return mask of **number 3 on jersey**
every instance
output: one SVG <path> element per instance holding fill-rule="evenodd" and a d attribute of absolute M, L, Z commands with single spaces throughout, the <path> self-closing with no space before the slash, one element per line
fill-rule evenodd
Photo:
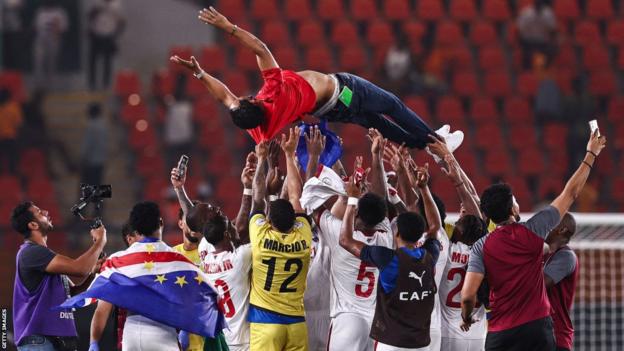
<path fill-rule="evenodd" d="M 224 280 L 218 279 L 214 282 L 216 287 L 221 290 L 221 295 L 222 297 L 218 300 L 219 308 L 226 318 L 230 318 L 234 316 L 235 312 L 235 308 L 231 297 L 228 284 Z"/>
<path fill-rule="evenodd" d="M 376 268 L 366 262 L 361 261 L 355 287 L 355 292 L 356 296 L 365 298 L 370 297 L 374 289 L 375 283 L 376 281 L 374 272 Z M 363 283 L 366 279 L 367 284 Z"/>

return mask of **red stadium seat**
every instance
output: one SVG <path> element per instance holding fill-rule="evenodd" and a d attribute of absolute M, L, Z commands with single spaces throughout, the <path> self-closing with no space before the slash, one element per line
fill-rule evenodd
<path fill-rule="evenodd" d="M 141 119 L 148 119 L 148 111 L 147 106 L 143 103 L 139 103 L 138 105 L 134 105 L 126 104 L 122 107 L 120 112 L 120 116 L 123 122 L 125 122 L 127 126 L 134 127 L 135 122 Z"/>
<path fill-rule="evenodd" d="M 0 203 L 10 204 L 14 206 L 21 201 L 22 197 L 22 188 L 18 178 L 14 176 L 8 175 L 0 175 L 0 189 L 2 189 L 2 197 L 0 197 Z M 3 216 L 9 217 L 9 213 L 4 213 Z"/>
<path fill-rule="evenodd" d="M 312 17 L 312 9 L 310 4 L 310 0 L 290 0 L 284 2 L 284 10 L 285 18 L 289 20 L 298 21 L 305 20 Z"/>
<path fill-rule="evenodd" d="M 492 176 L 500 176 L 512 173 L 509 154 L 508 152 L 499 148 L 491 148 L 491 145 L 499 145 L 495 141 L 491 140 L 493 141 L 485 147 L 487 151 L 485 155 L 485 161 L 482 166 L 485 170 L 488 175 Z M 484 135 L 483 137 L 487 142 L 488 135 Z"/>
<path fill-rule="evenodd" d="M 350 11 L 351 15 L 355 20 L 360 21 L 367 21 L 378 17 L 378 10 L 374 0 L 350 0 Z"/>
<path fill-rule="evenodd" d="M 516 151 L 520 151 L 527 148 L 528 146 L 534 148 L 538 145 L 537 140 L 536 133 L 535 129 L 532 124 L 515 125 L 507 130 L 509 130 L 509 139 L 508 137 L 509 145 Z"/>
<path fill-rule="evenodd" d="M 24 102 L 26 99 L 26 91 L 23 79 L 22 73 L 17 71 L 3 70 L 5 71 L 0 71 L 0 88 L 7 88 L 11 93 L 12 99 L 18 102 Z"/>
<path fill-rule="evenodd" d="M 547 149 L 551 150 L 555 150 L 562 149 L 567 144 L 568 134 L 568 126 L 564 124 L 558 123 L 550 123 L 545 126 L 543 130 L 542 141 L 544 145 Z"/>
<path fill-rule="evenodd" d="M 209 155 L 209 159 L 206 165 L 206 170 L 211 174 L 216 175 L 220 175 L 227 174 L 231 169 L 232 162 L 231 159 L 231 151 L 223 148 L 213 148 Z M 232 188 L 228 189 L 231 191 Z"/>
<path fill-rule="evenodd" d="M 569 45 L 562 45 L 559 49 L 554 61 L 554 66 L 559 68 L 563 67 L 576 69 L 578 65 L 575 51 L 573 47 Z"/>
<path fill-rule="evenodd" d="M 214 74 L 223 71 L 226 67 L 226 53 L 225 49 L 221 46 L 205 46 L 200 49 L 200 54 L 198 60 L 202 68 L 207 72 Z"/>
<path fill-rule="evenodd" d="M 27 186 L 27 193 L 29 198 L 35 200 L 39 201 L 44 200 L 49 200 L 51 201 L 55 198 L 54 187 L 52 183 L 49 179 L 43 177 L 39 177 L 31 180 Z"/>
<path fill-rule="evenodd" d="M 453 77 L 452 84 L 452 89 L 458 96 L 463 97 L 472 97 L 480 94 L 481 90 L 478 80 L 477 75 L 472 71 L 464 71 L 456 73 Z"/>
<path fill-rule="evenodd" d="M 280 45 L 286 45 L 291 44 L 289 37 L 289 30 L 283 20 L 272 20 L 264 22 L 261 28 L 261 36 L 263 39 L 270 47 Z"/>
<path fill-rule="evenodd" d="M 504 115 L 508 123 L 513 126 L 520 125 L 533 125 L 534 119 L 534 115 L 529 104 L 525 98 L 515 96 L 509 98 L 505 100 L 504 107 Z"/>
<path fill-rule="evenodd" d="M 586 11 L 588 17 L 593 19 L 600 20 L 610 19 L 614 16 L 614 12 L 611 0 L 592 0 L 587 2 L 587 6 Z"/>
<path fill-rule="evenodd" d="M 343 5 L 343 1 L 327 0 L 319 0 L 317 7 L 317 13 L 319 17 L 324 20 L 339 20 L 345 17 Z"/>
<path fill-rule="evenodd" d="M 359 42 L 359 38 L 358 31 L 356 25 L 352 22 L 346 19 L 338 21 L 333 24 L 330 38 L 331 42 L 337 45 L 342 47 L 355 44 Z"/>
<path fill-rule="evenodd" d="M 470 111 L 469 113 L 472 119 L 481 125 L 492 123 L 497 124 L 497 119 L 499 114 L 494 101 L 489 98 L 480 97 L 472 100 Z"/>
<path fill-rule="evenodd" d="M 572 80 L 576 74 L 573 70 L 563 67 L 559 69 L 558 68 L 555 79 L 556 77 L 557 84 L 563 93 L 568 94 L 572 93 Z"/>
<path fill-rule="evenodd" d="M 216 103 L 214 99 L 206 98 L 198 99 L 194 102 L 193 107 L 193 120 L 202 125 L 214 125 L 220 128 L 220 120 Z"/>
<path fill-rule="evenodd" d="M 365 69 L 367 65 L 366 54 L 360 45 L 353 45 L 344 48 L 340 51 L 339 56 L 339 65 L 342 70 L 353 72 L 359 72 Z"/>
<path fill-rule="evenodd" d="M 621 122 L 624 115 L 624 96 L 617 96 L 619 97 L 614 97 L 609 100 L 608 108 L 607 113 L 607 119 L 613 123 Z"/>
<path fill-rule="evenodd" d="M 411 95 L 404 98 L 404 102 L 406 106 L 417 114 L 424 120 L 430 120 L 431 116 L 428 105 L 424 98 L 419 96 Z"/>
<path fill-rule="evenodd" d="M 154 177 L 149 179 L 145 185 L 143 191 L 143 196 L 144 200 L 153 201 L 159 201 L 165 198 L 168 190 L 169 190 L 170 185 L 167 180 L 161 177 Z"/>
<path fill-rule="evenodd" d="M 148 124 L 147 128 L 143 130 L 140 130 L 133 126 L 129 127 L 128 139 L 128 143 L 135 152 L 141 151 L 148 148 L 155 148 L 159 142 L 156 136 L 154 128 Z"/>
<path fill-rule="evenodd" d="M 620 174 L 618 177 L 614 177 L 612 181 L 611 188 L 612 189 L 611 196 L 616 200 L 621 203 L 623 203 L 624 201 L 624 178 Z"/>
<path fill-rule="evenodd" d="M 461 45 L 453 47 L 451 50 L 450 48 L 450 53 L 451 64 L 453 68 L 457 70 L 461 70 L 465 71 L 474 69 L 473 64 L 473 60 L 472 53 L 470 49 L 467 45 Z"/>
<path fill-rule="evenodd" d="M 300 65 L 297 52 L 291 45 L 287 45 L 276 48 L 273 52 L 277 61 L 281 67 L 291 70 L 298 70 Z"/>
<path fill-rule="evenodd" d="M 213 126 L 213 125 L 208 124 L 203 128 L 201 129 L 200 134 L 199 141 L 199 145 L 205 150 L 210 150 L 221 145 L 225 142 L 225 137 L 222 128 Z"/>
<path fill-rule="evenodd" d="M 582 46 L 595 45 L 602 42 L 602 39 L 599 28 L 595 22 L 587 20 L 583 20 L 576 25 L 574 37 L 577 43 Z"/>
<path fill-rule="evenodd" d="M 132 94 L 140 94 L 141 87 L 138 75 L 134 71 L 130 70 L 121 70 L 116 73 L 114 86 L 114 90 L 115 94 L 119 96 L 126 97 Z"/>
<path fill-rule="evenodd" d="M 615 93 L 616 89 L 616 83 L 613 72 L 609 70 L 595 72 L 591 74 L 590 79 L 589 89 L 592 94 L 599 96 L 607 96 Z"/>
<path fill-rule="evenodd" d="M 618 55 L 616 65 L 617 63 L 617 68 L 622 69 L 624 69 L 624 47 L 623 47 L 618 50 Z"/>
<path fill-rule="evenodd" d="M 41 149 L 35 148 L 29 148 L 21 151 L 18 163 L 18 170 L 19 174 L 25 177 L 30 178 L 34 176 L 45 176 L 47 173 L 47 168 L 46 157 L 44 153 Z"/>
<path fill-rule="evenodd" d="M 367 43 L 375 47 L 387 47 L 392 44 L 395 40 L 394 35 L 392 28 L 388 22 L 381 20 L 377 20 L 368 24 L 366 37 Z"/>
<path fill-rule="evenodd" d="M 539 179 L 539 183 L 538 194 L 540 199 L 545 200 L 554 199 L 558 195 L 559 195 L 564 188 L 564 183 L 563 179 L 561 179 L 554 177 L 542 177 Z"/>
<path fill-rule="evenodd" d="M 235 62 L 236 68 L 240 70 L 253 71 L 258 71 L 258 65 L 256 55 L 250 50 L 241 46 L 237 46 L 235 53 Z"/>
<path fill-rule="evenodd" d="M 613 20 L 608 23 L 607 32 L 607 42 L 612 45 L 620 46 L 624 46 L 624 20 L 619 19 L 617 20 Z"/>
<path fill-rule="evenodd" d="M 333 62 L 332 54 L 326 46 L 320 46 L 318 47 L 312 47 L 307 49 L 305 56 L 305 64 L 306 68 L 313 70 L 317 70 L 323 72 L 329 72 L 334 71 L 335 66 Z"/>
<path fill-rule="evenodd" d="M 526 179 L 524 177 L 516 175 L 507 175 L 509 176 L 504 176 L 502 180 L 509 184 L 511 186 L 513 194 L 520 206 L 526 206 L 533 203 L 531 193 L 527 185 Z"/>
<path fill-rule="evenodd" d="M 451 0 L 449 7 L 449 15 L 451 19 L 456 20 L 462 22 L 467 22 L 471 21 L 477 17 L 478 13 L 474 0 Z"/>
<path fill-rule="evenodd" d="M 417 18 L 427 21 L 437 21 L 443 18 L 445 14 L 443 7 L 442 2 L 438 0 L 421 0 L 417 2 Z"/>
<path fill-rule="evenodd" d="M 147 153 L 137 152 L 137 158 L 136 169 L 139 175 L 145 178 L 149 178 L 156 174 L 162 174 L 163 171 L 165 171 L 165 164 L 161 154 L 157 152 L 153 152 Z"/>
<path fill-rule="evenodd" d="M 227 71 L 223 76 L 223 81 L 230 89 L 233 93 L 240 96 L 245 95 L 251 92 L 251 88 L 248 80 L 246 76 L 243 72 L 239 71 Z"/>
<path fill-rule="evenodd" d="M 526 71 L 518 75 L 517 86 L 517 90 L 522 96 L 529 97 L 534 97 L 537 91 L 538 85 L 539 85 L 539 81 L 537 76 L 534 72 L 530 71 Z"/>
<path fill-rule="evenodd" d="M 451 46 L 460 45 L 464 40 L 462 32 L 460 26 L 455 22 L 447 20 L 439 23 L 437 27 L 436 40 L 437 44 Z"/>
<path fill-rule="evenodd" d="M 518 165 L 518 171 L 523 175 L 528 175 L 539 176 L 543 174 L 545 170 L 544 160 L 543 157 L 543 153 L 536 148 L 520 148 L 518 157 L 516 164 Z M 525 143 L 525 146 L 530 145 L 528 139 Z"/>
<path fill-rule="evenodd" d="M 151 88 L 154 95 L 158 97 L 162 97 L 168 95 L 173 94 L 173 91 L 175 83 L 175 77 L 173 73 L 167 69 L 159 69 L 154 75 L 152 79 L 152 83 Z"/>
<path fill-rule="evenodd" d="M 484 0 L 482 7 L 482 13 L 484 18 L 492 20 L 498 22 L 503 22 L 507 21 L 511 19 L 511 15 L 508 4 L 508 1 L 504 0 Z"/>
<path fill-rule="evenodd" d="M 314 19 L 309 19 L 297 25 L 297 42 L 301 45 L 305 47 L 312 47 L 324 42 L 325 42 L 325 36 L 323 28 L 321 23 Z"/>
<path fill-rule="evenodd" d="M 402 23 L 401 29 L 403 34 L 404 34 L 408 41 L 413 42 L 420 42 L 427 31 L 425 24 L 420 21 L 414 20 L 409 20 Z"/>
<path fill-rule="evenodd" d="M 436 115 L 438 119 L 446 123 L 453 124 L 459 121 L 460 123 L 464 122 L 465 116 L 463 108 L 461 102 L 457 98 L 449 96 L 444 96 L 439 99 L 436 108 Z"/>
<path fill-rule="evenodd" d="M 484 90 L 487 95 L 494 97 L 504 97 L 509 96 L 512 92 L 511 84 L 511 80 L 508 74 L 504 71 L 499 71 L 495 72 L 490 72 L 486 73 L 484 80 Z"/>
<path fill-rule="evenodd" d="M 487 46 L 489 47 L 484 47 L 479 50 L 479 67 L 484 71 L 505 69 L 506 60 L 504 54 L 500 46 Z"/>
<path fill-rule="evenodd" d="M 217 7 L 218 11 L 228 18 L 229 20 L 238 22 L 240 20 L 245 17 L 248 11 L 246 10 L 245 0 L 220 0 Z"/>
<path fill-rule="evenodd" d="M 555 15 L 558 19 L 565 20 L 577 20 L 580 16 L 580 9 L 577 0 L 555 0 L 553 8 Z"/>
<path fill-rule="evenodd" d="M 412 12 L 408 0 L 387 0 L 382 2 L 384 9 L 385 17 L 390 20 L 405 20 L 411 17 Z"/>
<path fill-rule="evenodd" d="M 186 94 L 190 97 L 194 99 L 197 99 L 201 97 L 206 97 L 210 98 L 209 93 L 206 88 L 203 84 L 201 80 L 197 79 L 192 79 L 187 81 L 186 92 Z"/>
<path fill-rule="evenodd" d="M 471 29 L 470 36 L 470 41 L 477 46 L 481 47 L 486 46 L 492 45 L 496 45 L 498 40 L 498 36 L 496 30 L 492 24 L 488 22 L 484 21 L 480 21 L 473 24 Z M 468 1 L 471 2 L 471 0 Z"/>
<path fill-rule="evenodd" d="M 593 46 L 587 47 L 583 50 L 583 63 L 585 68 L 592 71 L 604 69 L 606 67 L 610 67 L 609 53 L 606 48 L 601 45 L 597 45 Z"/>
<path fill-rule="evenodd" d="M 250 13 L 252 18 L 264 20 L 280 18 L 280 13 L 277 4 L 277 0 L 251 0 L 251 9 Z"/>

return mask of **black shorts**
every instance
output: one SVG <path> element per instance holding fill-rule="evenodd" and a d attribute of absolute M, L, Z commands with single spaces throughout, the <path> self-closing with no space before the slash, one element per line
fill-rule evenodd
<path fill-rule="evenodd" d="M 545 318 L 526 323 L 511 329 L 497 332 L 488 332 L 486 339 L 485 348 L 486 351 L 524 351 L 528 350 L 535 351 L 552 351 L 556 349 L 556 345 L 553 331 L 552 320 L 549 316 Z"/>

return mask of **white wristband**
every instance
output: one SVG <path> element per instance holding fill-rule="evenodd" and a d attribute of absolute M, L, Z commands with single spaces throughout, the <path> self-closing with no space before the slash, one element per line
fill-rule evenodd
<path fill-rule="evenodd" d="M 194 73 L 193 74 L 196 78 L 201 80 L 206 73 L 204 72 L 206 71 L 201 70 L 200 72 Z"/>
<path fill-rule="evenodd" d="M 359 201 L 359 199 L 355 197 L 349 197 L 348 200 L 347 205 L 350 205 L 357 206 L 357 205 Z"/>
<path fill-rule="evenodd" d="M 248 196 L 252 196 L 253 194 L 253 190 L 250 188 L 244 188 L 243 193 L 243 195 Z"/>
<path fill-rule="evenodd" d="M 269 195 L 269 201 L 272 202 L 277 200 L 278 198 L 278 196 L 276 195 Z"/>

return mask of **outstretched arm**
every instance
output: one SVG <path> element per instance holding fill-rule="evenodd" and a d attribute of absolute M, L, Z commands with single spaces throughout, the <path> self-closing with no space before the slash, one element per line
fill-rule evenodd
<path fill-rule="evenodd" d="M 246 244 L 249 240 L 249 233 L 248 229 L 250 212 L 251 210 L 253 190 L 253 181 L 257 165 L 257 158 L 254 152 L 250 152 L 247 157 L 245 166 L 241 175 L 241 180 L 244 189 L 241 201 L 241 205 L 235 221 L 235 226 L 237 234 L 237 244 Z"/>
<path fill-rule="evenodd" d="M 305 174 L 306 174 L 306 181 L 315 176 L 318 167 L 320 156 L 323 151 L 325 147 L 326 137 L 322 135 L 320 130 L 317 125 L 309 129 L 309 134 L 304 135 L 308 152 L 308 161 Z"/>
<path fill-rule="evenodd" d="M 113 306 L 111 303 L 101 300 L 99 300 L 95 311 L 92 318 L 90 330 L 90 343 L 91 347 L 97 347 L 97 345 L 101 339 L 109 317 L 110 313 L 112 312 Z M 95 350 L 100 349 L 98 348 L 94 348 Z"/>
<path fill-rule="evenodd" d="M 288 139 L 283 133 L 280 145 L 286 156 L 287 176 L 287 182 L 288 198 L 294 209 L 295 213 L 304 213 L 304 210 L 301 205 L 300 199 L 302 192 L 302 182 L 295 156 L 296 149 L 298 144 L 300 131 L 299 127 L 290 128 Z"/>
<path fill-rule="evenodd" d="M 268 141 L 263 141 L 256 145 L 256 153 L 258 160 L 258 162 L 253 181 L 253 193 L 252 212 L 265 212 L 266 205 L 265 201 L 266 193 L 266 189 L 267 161 L 269 145 Z"/>
<path fill-rule="evenodd" d="M 233 24 L 224 16 L 218 12 L 212 5 L 209 9 L 202 9 L 199 13 L 199 19 L 220 29 L 239 40 L 242 44 L 254 52 L 257 58 L 259 69 L 262 71 L 273 68 L 277 68 L 279 67 L 275 59 L 266 44 L 252 34 L 241 28 Z"/>
<path fill-rule="evenodd" d="M 339 242 L 340 246 L 355 256 L 359 258 L 362 250 L 364 248 L 365 244 L 353 238 L 354 224 L 357 201 L 361 194 L 361 186 L 356 184 L 355 173 L 350 179 L 346 186 L 346 190 L 349 200 L 349 202 L 344 214 L 342 225 L 339 238 Z"/>
<path fill-rule="evenodd" d="M 466 214 L 473 215 L 482 218 L 480 210 L 474 196 L 470 193 L 462 175 L 463 173 L 459 164 L 452 154 L 447 154 L 444 158 L 448 168 L 449 169 L 442 167 L 441 170 L 449 179 L 453 184 L 456 190 Z"/>
<path fill-rule="evenodd" d="M 421 198 L 424 204 L 425 214 L 428 223 L 427 234 L 427 238 L 437 238 L 437 233 L 442 226 L 440 214 L 427 184 L 429 179 L 428 164 L 426 163 L 424 167 L 418 167 L 415 171 L 416 184 L 419 190 Z"/>
<path fill-rule="evenodd" d="M 181 178 L 180 176 L 177 167 L 172 169 L 170 179 L 179 202 L 184 214 L 187 215 L 194 206 L 192 202 L 186 192 L 184 186 L 186 178 L 186 172 Z"/>
<path fill-rule="evenodd" d="M 372 143 L 371 148 L 372 159 L 371 170 L 371 192 L 385 199 L 387 198 L 387 182 L 385 172 L 383 166 L 383 155 L 387 141 L 377 129 L 370 128 L 367 136 Z"/>

